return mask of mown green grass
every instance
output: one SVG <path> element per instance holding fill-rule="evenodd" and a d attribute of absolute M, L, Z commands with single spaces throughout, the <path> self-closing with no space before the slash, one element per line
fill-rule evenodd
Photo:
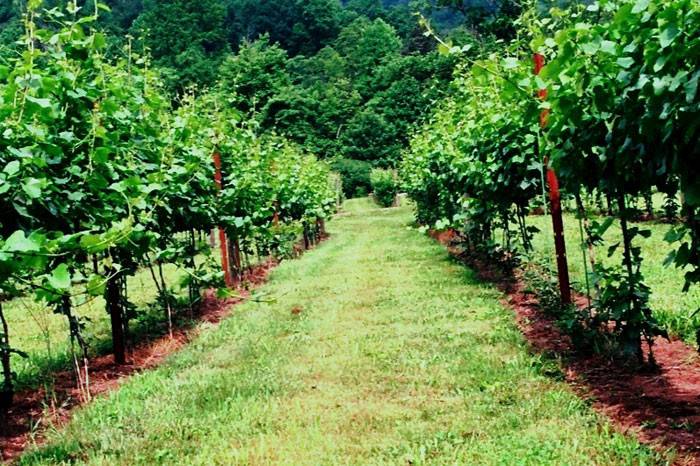
<path fill-rule="evenodd" d="M 700 305 L 700 287 L 696 286 L 687 292 L 683 293 L 684 271 L 673 266 L 665 266 L 664 261 L 674 247 L 663 239 L 671 225 L 658 222 L 644 222 L 637 226 L 651 231 L 651 236 L 647 238 L 638 237 L 635 241 L 642 249 L 643 262 L 642 270 L 646 283 L 651 289 L 650 305 L 660 323 L 674 335 L 682 338 L 690 343 L 695 343 L 695 330 L 700 327 L 700 312 L 696 313 Z M 564 218 L 568 260 L 571 277 L 575 287 L 582 292 L 586 291 L 584 260 L 581 248 L 581 239 L 578 220 L 573 214 L 567 213 Z M 531 216 L 527 222 L 539 228 L 540 232 L 535 235 L 533 242 L 536 257 L 545 261 L 552 262 L 554 256 L 551 218 L 547 216 Z M 621 265 L 621 247 L 612 257 L 608 257 L 608 247 L 621 241 L 621 231 L 617 221 L 604 236 L 605 244 L 595 249 L 596 260 L 608 265 Z"/>
<path fill-rule="evenodd" d="M 443 247 L 407 226 L 411 220 L 410 208 L 379 210 L 367 200 L 348 201 L 346 212 L 328 225 L 332 238 L 299 260 L 283 263 L 259 292 L 268 299 L 243 304 L 217 328 L 204 329 L 197 339 L 159 368 L 134 377 L 115 392 L 78 411 L 66 427 L 49 432 L 46 445 L 27 452 L 20 464 L 283 464 L 296 465 L 379 464 L 579 465 L 658 464 L 667 460 L 629 437 L 617 433 L 564 383 L 544 374 L 558 373 L 556 363 L 529 352 L 510 312 L 500 304 L 501 294 L 490 285 L 479 282 L 472 272 L 451 260 Z"/>

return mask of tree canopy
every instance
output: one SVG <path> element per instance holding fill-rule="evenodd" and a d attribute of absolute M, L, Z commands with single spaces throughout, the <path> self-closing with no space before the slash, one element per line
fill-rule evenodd
<path fill-rule="evenodd" d="M 222 0 L 201 0 L 197 2 L 186 0 L 146 0 L 143 5 L 144 11 L 133 24 L 132 30 L 138 33 L 157 65 L 167 71 L 170 87 L 180 89 L 194 83 L 211 84 L 216 78 L 216 71 L 229 49 L 226 31 L 226 3 Z"/>
<path fill-rule="evenodd" d="M 219 103 L 257 121 L 258 131 L 283 134 L 322 157 L 333 159 L 352 159 L 383 167 L 395 166 L 414 126 L 429 114 L 434 103 L 448 92 L 456 59 L 441 56 L 436 52 L 437 41 L 426 32 L 420 21 L 421 16 L 429 19 L 439 34 L 464 41 L 497 39 L 509 34 L 488 21 L 502 16 L 512 0 L 489 2 L 433 0 L 202 0 L 102 0 L 107 7 L 100 12 L 99 25 L 108 32 L 109 42 L 106 53 L 122 57 L 127 46 L 148 57 L 175 101 L 191 89 L 218 88 L 225 99 Z M 12 52 L 14 43 L 19 36 L 24 0 L 14 0 L 0 4 L 0 58 Z M 71 0 L 79 8 L 91 11 L 93 0 Z M 53 8 L 70 0 L 43 0 L 43 8 Z"/>

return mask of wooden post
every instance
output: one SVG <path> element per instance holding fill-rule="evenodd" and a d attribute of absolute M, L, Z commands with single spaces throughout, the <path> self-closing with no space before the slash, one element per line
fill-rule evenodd
<path fill-rule="evenodd" d="M 238 283 L 242 280 L 243 276 L 241 254 L 240 244 L 238 238 L 233 239 L 228 241 L 228 250 L 230 267 L 234 273 L 232 274 L 232 278 L 234 285 Z"/>
<path fill-rule="evenodd" d="M 228 243 L 225 231 L 221 226 L 218 227 L 219 233 L 219 239 L 221 255 L 222 267 L 224 274 L 225 283 L 228 288 L 234 285 L 229 262 L 228 249 Z M 218 152 L 214 152 L 213 158 L 215 169 L 215 181 L 218 191 L 220 192 L 223 184 L 223 180 L 221 166 L 221 157 Z"/>
<path fill-rule="evenodd" d="M 558 178 L 555 171 L 549 165 L 549 160 L 546 155 L 543 162 L 547 169 L 547 182 L 549 189 L 549 195 L 551 214 L 553 226 L 556 257 L 559 284 L 562 304 L 567 305 L 571 304 L 571 292 L 565 241 L 560 192 Z M 540 54 L 534 54 L 534 74 L 538 75 L 544 66 L 544 56 Z M 540 115 L 540 124 L 541 128 L 546 127 L 549 114 L 548 109 L 544 109 Z M 540 89 L 537 96 L 544 101 L 547 97 L 547 89 Z"/>
<path fill-rule="evenodd" d="M 114 360 L 117 365 L 122 365 L 126 363 L 126 339 L 124 329 L 124 315 L 121 296 L 121 290 L 119 272 L 113 269 L 109 270 L 110 275 L 106 284 L 106 300 L 108 312 L 110 316 Z"/>
<path fill-rule="evenodd" d="M 274 205 L 274 212 L 273 216 L 272 223 L 275 227 L 279 226 L 280 221 L 279 220 L 279 202 L 275 202 Z"/>
<path fill-rule="evenodd" d="M 8 324 L 3 311 L 2 302 L 0 302 L 0 322 L 2 325 L 0 332 L 0 345 L 3 345 L 0 349 L 0 359 L 2 366 L 3 382 L 0 386 L 0 413 L 3 413 L 12 406 L 14 397 L 13 374 L 11 368 L 9 332 Z"/>

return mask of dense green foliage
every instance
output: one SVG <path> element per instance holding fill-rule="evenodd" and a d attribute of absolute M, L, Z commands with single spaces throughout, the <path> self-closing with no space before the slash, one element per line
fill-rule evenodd
<path fill-rule="evenodd" d="M 312 55 L 336 37 L 341 28 L 344 17 L 340 3 L 336 0 L 270 0 L 266 1 L 252 0 L 232 0 L 229 5 L 231 33 L 237 43 L 242 39 L 249 39 L 253 40 L 264 34 L 268 34 L 273 42 L 278 43 L 292 55 Z"/>
<path fill-rule="evenodd" d="M 370 20 L 361 16 L 343 29 L 335 40 L 311 57 L 297 56 L 288 60 L 286 51 L 266 36 L 252 43 L 244 43 L 238 54 L 224 63 L 221 73 L 225 89 L 238 92 L 241 96 L 238 102 L 231 102 L 239 111 L 253 113 L 263 129 L 280 131 L 308 149 L 326 157 L 342 157 L 367 161 L 379 166 L 393 166 L 398 160 L 412 126 L 429 110 L 434 101 L 444 94 L 451 75 L 454 60 L 434 53 L 402 55 L 403 45 L 394 28 L 381 19 Z"/>
<path fill-rule="evenodd" d="M 373 169 L 370 175 L 371 184 L 373 197 L 378 204 L 383 207 L 390 207 L 395 205 L 398 192 L 398 185 L 396 173 L 392 170 L 378 169 Z"/>
<path fill-rule="evenodd" d="M 491 225 L 497 221 L 507 225 L 528 206 L 529 200 L 538 194 L 540 174 L 535 143 L 537 138 L 538 118 L 538 105 L 532 97 L 535 89 L 534 80 L 529 78 L 531 68 L 526 61 L 520 62 L 514 56 L 504 59 L 494 53 L 459 73 L 455 82 L 460 89 L 453 99 L 447 100 L 431 122 L 416 135 L 404 161 L 404 178 L 407 191 L 417 201 L 419 221 L 430 224 L 469 220 L 473 235 L 487 239 L 491 233 Z"/>
<path fill-rule="evenodd" d="M 197 238 L 219 224 L 242 252 L 277 253 L 283 243 L 309 230 L 335 208 L 336 199 L 328 167 L 294 144 L 273 135 L 258 135 L 236 112 L 217 104 L 222 98 L 216 94 L 182 95 L 176 108 L 159 84 L 161 75 L 146 68 L 145 61 L 132 54 L 128 44 L 121 58 L 105 59 L 106 36 L 91 27 L 100 10 L 89 16 L 80 16 L 74 3 L 65 11 L 57 9 L 40 13 L 31 9 L 25 20 L 25 51 L 0 68 L 0 189 L 1 193 L 0 291 L 4 299 L 30 293 L 68 319 L 72 338 L 87 355 L 82 329 L 86 325 L 72 309 L 103 293 L 111 316 L 117 362 L 123 355 L 123 339 L 135 309 L 128 301 L 126 279 L 140 267 L 152 269 L 170 262 L 187 271 L 185 285 L 189 290 L 189 306 L 196 304 L 202 288 L 220 284 L 221 278 L 208 245 Z M 6 405 L 12 392 L 11 348 L 7 323 L 0 308 L 3 329 L 0 333 L 0 354 L 4 378 L 1 405 Z M 220 154 L 224 176 L 220 193 L 215 183 L 212 154 Z M 152 276 L 171 317 L 170 285 Z M 43 29 L 39 23 L 51 23 L 63 17 L 61 28 Z M 295 228 L 290 239 L 285 227 Z"/>
<path fill-rule="evenodd" d="M 696 159 L 700 103 L 697 88 L 700 71 L 697 58 L 700 48 L 700 8 L 696 2 L 684 0 L 605 0 L 586 6 L 575 6 L 566 11 L 552 10 L 550 16 L 540 20 L 535 12 L 527 12 L 520 23 L 531 27 L 521 33 L 532 38 L 529 48 L 514 40 L 502 54 L 470 62 L 456 80 L 459 89 L 414 139 L 403 163 L 403 175 L 409 194 L 416 200 L 419 220 L 436 226 L 462 226 L 473 244 L 494 246 L 496 228 L 505 232 L 499 246 L 511 250 L 518 238 L 525 251 L 530 250 L 530 234 L 525 215 L 530 206 L 541 204 L 536 195 L 544 192 L 543 162 L 548 158 L 557 170 L 566 193 L 576 200 L 579 216 L 588 224 L 584 199 L 604 193 L 613 202 L 621 227 L 621 240 L 609 248 L 609 255 L 622 248 L 621 264 L 607 267 L 591 259 L 593 283 L 597 291 L 592 308 L 572 317 L 570 323 L 598 345 L 600 333 L 615 342 L 624 353 L 641 355 L 641 336 L 651 344 L 654 337 L 666 333 L 657 325 L 648 304 L 650 290 L 641 273 L 642 254 L 634 241 L 637 236 L 646 237 L 651 233 L 630 223 L 635 214 L 635 197 L 649 198 L 652 189 L 674 196 L 677 189 L 682 194 L 684 222 L 671 230 L 666 239 L 677 246 L 667 261 L 686 268 L 687 288 L 699 280 L 700 248 L 698 224 L 699 190 Z M 588 225 L 586 244 L 593 248 L 613 222 L 613 217 Z M 533 51 L 544 54 L 549 62 L 539 78 L 531 75 Z M 538 114 L 542 110 L 551 111 L 547 130 L 540 133 Z M 539 102 L 535 94 L 541 90 L 549 90 L 547 102 Z M 512 236 L 510 225 L 514 223 L 519 236 Z"/>
<path fill-rule="evenodd" d="M 680 181 L 686 227 L 677 230 L 677 237 L 668 239 L 682 243 L 674 259 L 678 266 L 692 264 L 695 268 L 686 275 L 689 284 L 700 280 L 700 263 L 697 222 L 700 194 L 697 141 L 700 134 L 700 95 L 698 91 L 700 76 L 700 5 L 692 1 L 602 2 L 579 13 L 580 23 L 564 29 L 555 36 L 555 59 L 543 72 L 553 91 L 551 137 L 554 141 L 562 141 L 553 152 L 553 162 L 569 183 L 590 189 L 597 188 L 616 194 L 641 195 L 652 186 L 666 193 Z M 599 25 L 594 23 L 602 15 L 606 22 Z"/>
<path fill-rule="evenodd" d="M 97 20 L 108 33 L 106 54 L 118 56 L 133 36 L 132 49 L 151 58 L 168 90 L 183 95 L 191 86 L 210 87 L 220 83 L 222 90 L 228 93 L 232 107 L 258 120 L 261 130 L 281 133 L 298 142 L 306 149 L 326 158 L 341 157 L 367 161 L 382 168 L 395 166 L 413 128 L 447 92 L 455 60 L 435 53 L 436 40 L 425 35 L 417 14 L 433 19 L 440 28 L 456 40 L 473 42 L 476 38 L 490 44 L 493 38 L 504 37 L 485 19 L 497 17 L 507 22 L 513 16 L 506 0 L 487 5 L 477 2 L 462 2 L 354 0 L 343 2 L 336 0 L 208 0 L 201 2 L 178 0 L 107 0 L 110 11 L 104 11 Z M 5 53 L 19 33 L 19 17 L 24 2 L 15 2 L 0 9 L 0 43 Z M 79 0 L 75 4 L 84 10 L 92 8 L 91 1 Z M 66 0 L 44 0 L 45 7 L 63 4 Z"/>
<path fill-rule="evenodd" d="M 634 335 L 627 335 L 623 328 L 621 338 L 633 344 L 638 327 L 642 327 L 647 334 L 657 333 L 655 329 L 644 324 L 651 320 L 648 305 L 649 288 L 645 284 L 639 267 L 643 259 L 634 241 L 637 236 L 648 236 L 650 232 L 627 226 L 630 215 L 629 196 L 641 195 L 653 188 L 665 192 L 680 179 L 680 190 L 683 194 L 685 225 L 668 234 L 668 240 L 680 245 L 669 259 L 681 267 L 692 266 L 686 275 L 687 285 L 700 281 L 700 248 L 697 212 L 700 202 L 697 165 L 700 106 L 697 90 L 700 68 L 697 58 L 700 47 L 700 7 L 695 1 L 601 2 L 577 14 L 579 23 L 562 29 L 555 37 L 556 55 L 544 74 L 554 92 L 551 139 L 561 142 L 553 153 L 553 162 L 571 188 L 600 189 L 611 194 L 617 201 L 623 228 L 624 270 L 596 268 L 596 273 L 604 277 L 605 292 L 601 294 L 600 303 L 614 319 L 628 321 Z M 595 24 L 599 17 L 606 18 L 602 25 Z"/>
<path fill-rule="evenodd" d="M 344 192 L 349 198 L 366 196 L 371 190 L 371 183 L 370 176 L 372 169 L 372 165 L 368 162 L 357 160 L 341 158 L 334 160 L 332 166 L 333 170 L 340 174 Z"/>
<path fill-rule="evenodd" d="M 144 0 L 143 11 L 131 28 L 137 37 L 141 37 L 145 46 L 166 78 L 170 88 L 180 90 L 191 84 L 211 84 L 216 80 L 218 67 L 229 49 L 226 26 L 226 5 L 220 0 L 202 0 L 195 2 L 187 0 Z"/>

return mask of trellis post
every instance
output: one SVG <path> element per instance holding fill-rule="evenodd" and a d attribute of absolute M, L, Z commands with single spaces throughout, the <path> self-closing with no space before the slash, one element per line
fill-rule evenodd
<path fill-rule="evenodd" d="M 225 283 L 227 287 L 232 287 L 234 283 L 232 277 L 229 261 L 227 236 L 224 229 L 218 225 L 220 249 L 221 253 L 222 267 L 224 274 Z M 222 191 L 223 179 L 221 165 L 221 157 L 219 152 L 215 151 L 213 154 L 213 158 L 215 169 L 215 181 L 218 192 Z"/>
<path fill-rule="evenodd" d="M 549 165 L 549 159 L 546 155 L 543 160 L 544 165 L 547 171 L 547 181 L 549 192 L 550 209 L 553 227 L 558 279 L 562 304 L 567 305 L 571 304 L 571 292 L 564 231 L 559 184 L 558 178 L 555 171 Z M 534 74 L 538 76 L 544 66 L 544 56 L 537 53 L 534 56 Z M 541 128 L 545 128 L 547 124 L 549 113 L 549 109 L 543 109 L 540 115 L 540 124 Z M 544 101 L 547 97 L 547 89 L 540 89 L 537 96 Z"/>

